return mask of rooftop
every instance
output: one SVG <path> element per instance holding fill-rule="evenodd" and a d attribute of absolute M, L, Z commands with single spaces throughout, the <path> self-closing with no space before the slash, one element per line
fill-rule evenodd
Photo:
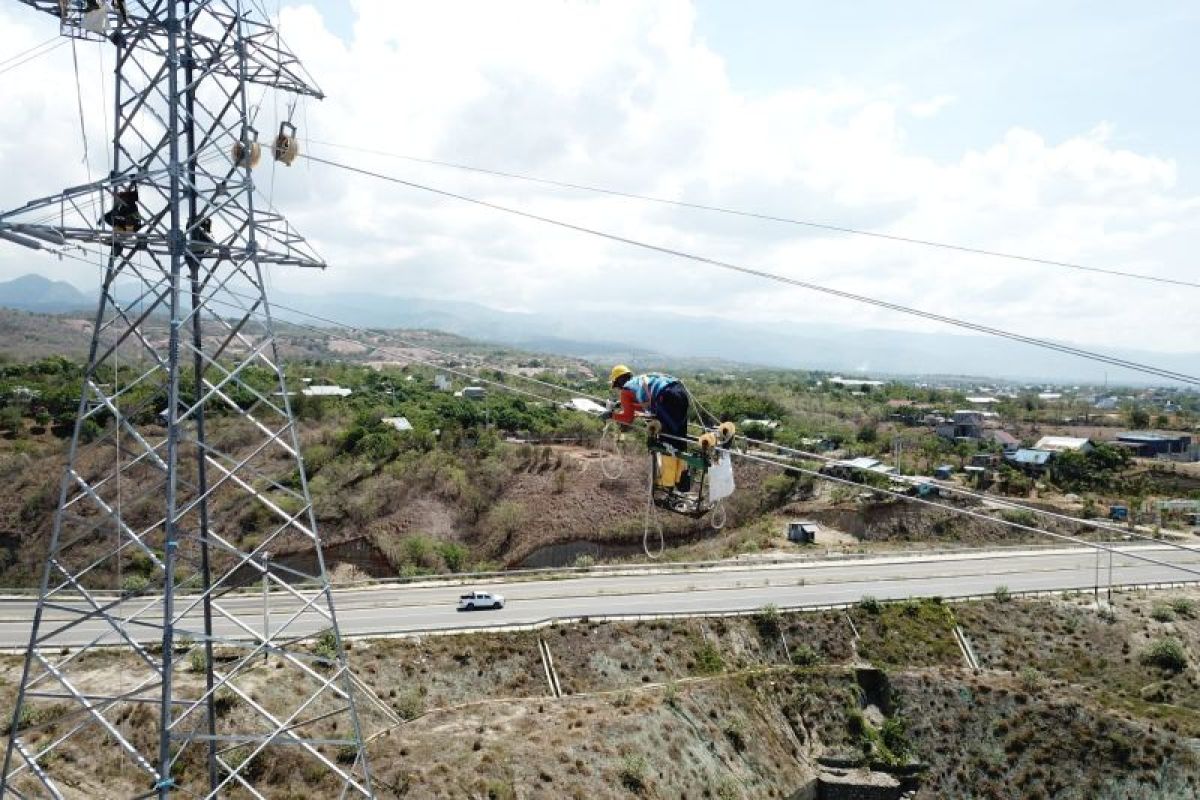
<path fill-rule="evenodd" d="M 1006 457 L 1011 461 L 1022 464 L 1041 465 L 1045 465 L 1054 454 L 1052 451 L 1033 449 L 1019 449 L 1013 455 Z"/>
<path fill-rule="evenodd" d="M 353 393 L 351 389 L 342 387 L 335 385 L 312 385 L 300 390 L 304 396 L 315 397 L 323 397 L 330 396 L 345 397 Z"/>
<path fill-rule="evenodd" d="M 1187 438 L 1189 434 L 1166 433 L 1150 431 L 1131 431 L 1117 434 L 1118 439 L 1129 441 L 1147 442 L 1176 441 L 1182 438 Z"/>
<path fill-rule="evenodd" d="M 1079 450 L 1091 445 L 1089 438 L 1062 436 L 1043 436 L 1035 445 L 1034 449 L 1041 450 L 1061 451 L 1062 450 Z"/>

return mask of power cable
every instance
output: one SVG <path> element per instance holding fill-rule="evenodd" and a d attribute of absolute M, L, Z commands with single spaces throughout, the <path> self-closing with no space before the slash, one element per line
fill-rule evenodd
<path fill-rule="evenodd" d="M 473 355 L 454 354 L 403 338 L 386 331 L 375 331 L 311 313 L 288 305 L 272 302 L 271 309 L 295 314 L 345 330 L 381 336 L 408 347 L 447 358 L 470 357 L 482 367 L 512 378 L 602 403 L 604 398 L 492 365 Z M 1025 511 L 1071 524 L 1105 530 L 1191 552 L 1200 551 L 1179 543 L 1159 540 L 1100 521 L 1079 519 L 1068 515 L 967 489 L 933 479 L 926 479 L 929 483 L 954 494 L 1011 509 Z M 558 403 L 543 395 L 527 392 L 504 383 L 490 380 L 475 373 L 464 372 L 405 354 L 392 351 L 360 337 L 337 337 L 363 346 L 466 379 L 496 386 L 508 391 L 521 393 L 539 400 Z M 838 460 L 828 456 L 749 437 L 739 434 L 737 438 L 753 446 L 773 449 L 778 452 L 828 463 Z M 693 393 L 685 388 L 689 397 L 705 415 L 716 422 L 717 417 L 702 407 Z M 231 296 L 251 302 L 255 299 L 226 287 L 224 291 Z M 323 335 L 329 335 L 327 330 L 290 322 L 287 323 Z M 870 469 L 863 467 L 850 467 L 859 473 L 869 473 Z M 699 429 L 703 430 L 707 427 L 701 424 Z"/>
<path fill-rule="evenodd" d="M 1106 530 L 1189 552 L 1200 552 L 1199 550 L 1180 543 L 1161 540 L 1097 520 L 1084 520 L 1047 509 L 1023 504 L 1007 498 L 996 497 L 933 479 L 926 479 L 931 484 L 957 495 L 1015 510 L 1020 510 L 1075 525 Z M 404 339 L 388 332 L 373 331 L 282 304 L 271 302 L 272 309 L 292 313 L 345 330 L 382 336 L 405 346 L 448 358 L 464 358 L 463 354 L 453 354 Z M 482 362 L 481 366 L 506 376 L 603 403 L 603 398 Z M 737 434 L 737 438 L 753 446 L 773 449 L 781 453 L 828 463 L 838 461 L 831 457 Z M 440 369 L 462 377 L 517 391 L 507 384 L 488 380 L 476 374 L 462 372 L 397 352 L 397 357 L 435 369 Z M 393 352 L 363 338 L 347 337 L 346 341 L 373 348 L 382 353 L 389 354 Z M 702 406 L 693 393 L 685 387 L 688 395 L 701 411 L 715 422 L 718 418 Z M 234 291 L 227 287 L 224 291 L 237 298 L 250 301 L 255 298 Z M 871 473 L 870 469 L 863 467 L 850 467 L 861 474 Z M 550 401 L 546 396 L 534 394 L 539 400 Z M 311 331 L 325 330 L 306 326 Z M 707 426 L 700 424 L 700 430 L 706 430 Z M 483 362 L 477 357 L 469 356 L 477 361 Z"/>
<path fill-rule="evenodd" d="M 889 489 L 870 487 L 870 491 L 893 496 L 902 500 L 938 508 L 954 513 L 1046 536 L 1060 540 L 1200 576 L 1200 571 L 1140 554 L 1119 549 L 1113 546 L 1047 530 L 1007 519 L 997 519 L 975 511 L 942 504 Z M 535 398 L 544 402 L 558 403 L 545 396 L 442 366 L 372 343 L 294 322 L 288 322 L 291 326 L 327 337 L 363 345 L 377 352 L 393 355 L 397 358 L 493 385 L 502 390 Z M 862 485 L 850 480 L 829 475 L 792 463 L 782 464 L 775 460 L 728 448 L 717 448 L 731 456 L 811 476 L 817 479 L 862 489 Z M 255 313 L 238 304 L 211 297 L 206 302 L 233 308 L 243 313 Z M 1165 541 L 1153 540 L 1159 546 L 1197 552 L 1185 546 Z M 71 258 L 90 265 L 89 260 L 64 252 L 63 257 Z M 694 442 L 693 437 L 682 437 L 683 441 Z M 1127 534 L 1144 539 L 1152 538 L 1133 534 Z M 1091 522 L 1076 521 L 1091 526 Z"/>
<path fill-rule="evenodd" d="M 440 189 L 358 167 L 347 165 L 310 155 L 300 155 L 307 160 L 430 193 L 585 234 L 759 278 L 901 313 L 1102 363 L 1182 383 L 1200 386 L 1200 377 L 1152 366 L 969 321 L 906 306 L 888 301 L 695 254 L 560 220 Z"/>
<path fill-rule="evenodd" d="M 1156 539 L 1146 535 L 1124 530 L 1098 521 L 1077 519 L 1068 515 L 1022 504 L 949 485 L 935 484 L 961 495 L 1007 507 L 1026 511 L 1062 521 L 1082 526 L 1109 530 L 1169 548 L 1194 553 L 1200 553 L 1197 549 L 1180 543 Z M 391 355 L 405 361 L 455 374 L 461 377 L 494 386 L 501 390 L 520 394 L 558 405 L 557 401 L 542 395 L 441 365 L 355 337 L 332 334 L 329 330 L 292 322 L 287 324 L 321 335 L 357 344 L 386 355 Z M 778 461 L 730 450 L 744 457 L 785 469 L 794 469 L 830 481 L 861 487 L 862 485 L 852 481 L 801 468 L 793 463 L 782 464 Z M 829 457 L 806 452 L 739 435 L 743 441 L 821 460 L 832 461 Z M 967 510 L 928 501 L 891 490 L 878 490 L 909 500 L 918 501 L 957 513 L 968 513 Z M 997 520 L 987 515 L 969 512 L 971 516 L 1007 525 L 1016 524 L 1009 520 Z M 272 303 L 271 308 L 314 317 L 298 309 Z M 535 380 L 519 374 L 497 369 L 496 371 L 518 379 Z M 209 301 L 245 310 L 242 306 L 213 298 Z M 354 327 L 331 321 L 330 323 L 349 330 L 361 330 Z M 253 299 L 226 289 L 226 293 L 242 299 Z M 544 382 L 539 382 L 556 389 L 573 391 L 568 389 Z M 1015 525 L 1027 530 L 1041 531 L 1044 529 Z M 1087 541 L 1071 537 L 1072 541 Z M 688 436 L 688 441 L 695 441 Z"/>
<path fill-rule="evenodd" d="M 956 252 L 1063 268 L 1137 280 L 1196 288 L 1200 288 L 1199 282 L 1098 267 L 1040 257 L 1024 255 L 921 238 L 897 235 L 827 223 L 654 196 L 602 187 L 544 178 L 463 164 L 405 155 L 312 139 L 313 144 L 393 158 L 410 162 L 453 169 L 554 187 L 588 192 L 658 204 L 787 224 L 809 228 L 947 250 Z"/>
<path fill-rule="evenodd" d="M 49 53 L 65 44 L 67 42 L 61 39 L 48 48 L 42 50 L 27 57 L 22 60 L 16 61 L 0 68 L 0 75 L 4 74 Z"/>
<path fill-rule="evenodd" d="M 57 42 L 62 43 L 59 36 L 55 35 L 44 41 L 25 50 L 8 57 L 4 59 L 0 60 L 0 68 L 12 62 L 22 58 Z"/>
<path fill-rule="evenodd" d="M 1046 530 L 1011 520 L 1002 519 L 998 520 L 985 514 L 966 509 L 949 507 L 924 498 L 916 497 L 893 490 L 874 487 L 870 487 L 871 491 L 889 495 L 905 500 L 946 510 L 994 523 L 998 523 L 1023 530 L 1101 550 L 1196 575 L 1200 575 L 1200 570 L 1119 549 L 1103 542 L 1092 542 L 1072 536 Z M 817 478 L 861 489 L 862 485 L 848 479 L 826 475 L 817 471 L 794 465 L 783 465 L 785 470 L 791 470 Z M 726 452 L 733 456 L 769 465 L 782 466 L 773 460 L 734 450 L 716 448 L 721 452 Z M 1156 544 L 1165 546 L 1166 542 L 1156 541 Z"/>

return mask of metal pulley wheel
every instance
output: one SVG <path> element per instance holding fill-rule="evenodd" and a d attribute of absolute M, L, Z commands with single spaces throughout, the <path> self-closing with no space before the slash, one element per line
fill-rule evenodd
<path fill-rule="evenodd" d="M 296 127 L 291 123 L 286 121 L 281 124 L 279 132 L 274 142 L 273 155 L 275 160 L 282 163 L 286 166 L 291 166 L 300 153 Z"/>
<path fill-rule="evenodd" d="M 261 145 L 256 141 L 251 141 L 248 148 L 241 140 L 235 142 L 232 148 L 231 154 L 234 164 L 238 167 L 254 169 L 259 163 L 261 159 Z"/>

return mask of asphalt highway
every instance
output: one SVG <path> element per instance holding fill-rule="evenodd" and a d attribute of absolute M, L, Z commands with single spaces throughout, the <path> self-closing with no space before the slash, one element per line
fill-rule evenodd
<path fill-rule="evenodd" d="M 383 635 L 532 623 L 558 618 L 717 613 L 754 610 L 770 603 L 782 608 L 852 603 L 868 595 L 884 600 L 932 596 L 955 597 L 990 593 L 1003 584 L 1009 591 L 1088 590 L 1108 582 L 1109 556 L 1090 549 L 1068 548 L 1036 551 L 1001 550 L 966 554 L 930 554 L 722 567 L 688 572 L 642 572 L 486 582 L 464 586 L 449 583 L 414 585 L 384 585 L 335 591 L 335 608 L 343 635 Z M 1143 554 L 1174 566 L 1156 565 L 1118 554 L 1112 558 L 1112 580 L 1115 585 L 1200 581 L 1200 554 L 1152 545 L 1120 545 L 1123 550 Z M 78 623 L 42 641 L 44 646 L 77 646 L 86 642 L 119 643 L 122 635 L 102 620 L 81 618 L 77 600 L 43 614 L 43 635 L 72 621 Z M 263 628 L 262 594 L 246 593 L 221 597 L 213 623 L 216 636 L 242 640 L 256 636 Z M 297 616 L 306 598 L 276 588 L 269 599 L 269 628 L 274 636 L 283 628 L 289 637 L 312 633 L 329 626 L 327 618 L 311 609 Z M 0 597 L 0 648 L 22 649 L 27 645 L 35 601 L 28 597 Z M 155 597 L 122 604 L 118 613 L 129 619 L 124 635 L 149 643 L 161 639 L 161 601 Z M 507 599 L 504 609 L 468 612 L 456 611 L 458 594 L 473 589 L 499 592 Z M 179 636 L 203 630 L 198 606 L 187 612 L 191 599 L 176 599 Z"/>

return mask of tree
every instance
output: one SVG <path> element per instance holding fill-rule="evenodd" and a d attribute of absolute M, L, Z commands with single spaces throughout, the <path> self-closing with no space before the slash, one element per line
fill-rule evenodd
<path fill-rule="evenodd" d="M 1136 429 L 1142 429 L 1148 427 L 1150 422 L 1150 415 L 1146 410 L 1137 404 L 1132 404 L 1126 410 L 1126 417 L 1130 426 Z"/>
<path fill-rule="evenodd" d="M 22 413 L 19 407 L 11 405 L 5 405 L 0 411 L 0 429 L 7 433 L 16 434 L 22 430 Z"/>
<path fill-rule="evenodd" d="M 861 426 L 856 435 L 857 441 L 867 444 L 876 442 L 878 438 L 878 429 L 875 421 L 868 421 Z"/>

